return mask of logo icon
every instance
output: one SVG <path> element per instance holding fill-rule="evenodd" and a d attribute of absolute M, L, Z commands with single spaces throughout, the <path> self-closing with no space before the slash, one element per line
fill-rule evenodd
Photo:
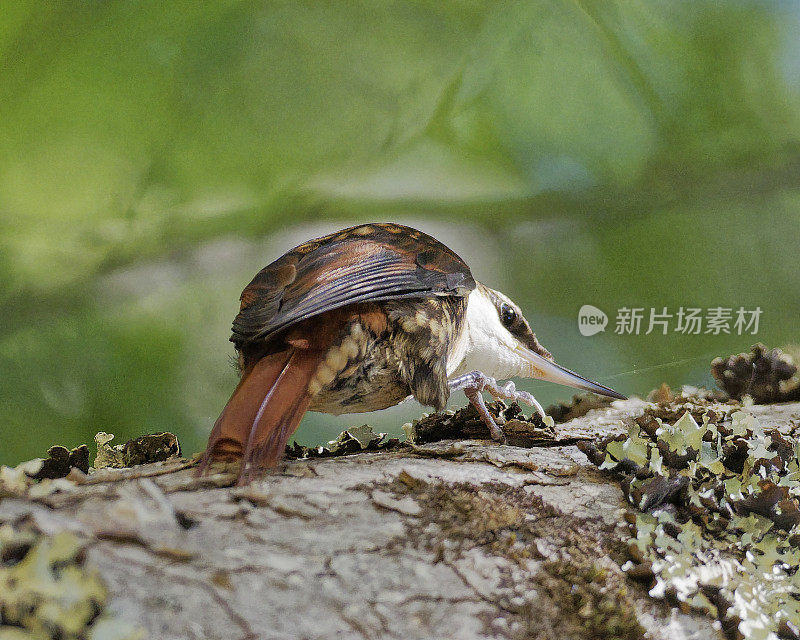
<path fill-rule="evenodd" d="M 580 333 L 584 336 L 592 336 L 602 331 L 604 331 L 608 323 L 608 317 L 602 310 L 592 305 L 583 305 L 580 309 L 578 315 L 578 326 Z"/>

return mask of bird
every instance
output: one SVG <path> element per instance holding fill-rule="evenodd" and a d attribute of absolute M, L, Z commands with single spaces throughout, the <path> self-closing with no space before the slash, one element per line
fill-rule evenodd
<path fill-rule="evenodd" d="M 306 410 L 333 414 L 371 412 L 394 406 L 409 397 L 442 412 L 452 392 L 462 390 L 488 428 L 492 438 L 502 442 L 503 434 L 485 405 L 483 391 L 496 398 L 525 403 L 544 416 L 544 410 L 532 394 L 518 389 L 510 378 L 537 378 L 619 399 L 626 396 L 560 366 L 538 340 L 518 306 L 504 294 L 476 281 L 464 260 L 437 239 L 414 228 L 394 223 L 371 223 L 355 226 L 300 244 L 258 272 L 242 292 L 230 339 L 236 350 L 240 380 L 212 429 L 200 467 L 204 473 L 212 462 L 241 462 L 238 483 L 247 484 L 259 473 L 277 464 Z"/>

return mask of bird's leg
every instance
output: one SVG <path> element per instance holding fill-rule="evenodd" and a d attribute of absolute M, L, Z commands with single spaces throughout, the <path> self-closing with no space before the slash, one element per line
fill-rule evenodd
<path fill-rule="evenodd" d="M 528 392 L 516 390 L 515 385 L 511 380 L 502 386 L 494 379 L 478 371 L 473 371 L 448 381 L 450 391 L 463 390 L 470 402 L 474 406 L 482 420 L 487 425 L 494 440 L 503 440 L 503 435 L 502 431 L 489 412 L 482 396 L 482 391 L 488 391 L 493 397 L 518 402 L 523 402 L 535 408 L 542 417 L 546 415 L 540 403 Z"/>

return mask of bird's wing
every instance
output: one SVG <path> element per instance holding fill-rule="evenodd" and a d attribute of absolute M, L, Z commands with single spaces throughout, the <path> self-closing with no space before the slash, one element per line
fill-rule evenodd
<path fill-rule="evenodd" d="M 444 245 L 430 236 L 411 228 L 392 224 L 370 224 L 350 228 L 300 245 L 260 271 L 242 293 L 240 311 L 234 321 L 232 340 L 237 346 L 256 340 L 262 340 L 296 322 L 352 303 L 388 300 L 406 297 L 466 296 L 476 285 L 468 267 L 461 258 Z"/>

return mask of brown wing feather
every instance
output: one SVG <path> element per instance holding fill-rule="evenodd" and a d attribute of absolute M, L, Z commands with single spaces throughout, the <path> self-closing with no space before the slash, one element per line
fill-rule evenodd
<path fill-rule="evenodd" d="M 356 302 L 389 300 L 406 297 L 427 297 L 440 295 L 465 296 L 476 286 L 468 267 L 460 257 L 434 238 L 409 227 L 389 224 L 371 224 L 353 227 L 300 245 L 260 271 L 242 293 L 240 312 L 234 321 L 232 341 L 238 346 L 257 340 L 262 340 L 296 322 Z"/>

